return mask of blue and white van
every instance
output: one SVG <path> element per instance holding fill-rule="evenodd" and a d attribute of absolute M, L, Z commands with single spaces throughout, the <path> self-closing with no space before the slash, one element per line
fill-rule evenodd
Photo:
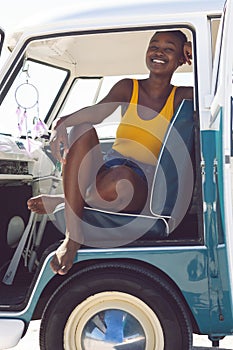
<path fill-rule="evenodd" d="M 233 0 L 216 0 L 172 1 L 154 0 L 112 5 L 109 1 L 105 6 L 68 14 L 21 29 L 6 39 L 1 29 L 1 48 L 9 48 L 9 54 L 0 72 L 0 349 L 8 349 L 16 345 L 25 334 L 32 319 L 41 319 L 40 346 L 41 350 L 90 350 L 95 349 L 191 350 L 193 333 L 205 335 L 217 346 L 222 337 L 233 334 L 233 147 L 232 131 L 233 111 L 233 47 L 232 43 L 233 25 Z M 50 262 L 63 236 L 62 229 L 62 206 L 49 215 L 31 214 L 27 208 L 27 201 L 31 196 L 43 193 L 62 193 L 62 171 L 50 153 L 49 140 L 51 125 L 55 118 L 99 101 L 116 81 L 125 77 L 142 77 L 147 75 L 144 56 L 149 40 L 155 30 L 181 29 L 192 43 L 193 55 L 192 66 L 184 65 L 174 74 L 173 83 L 177 85 L 192 85 L 194 89 L 194 101 L 184 101 L 176 112 L 167 131 L 160 154 L 150 194 L 150 209 L 147 214 L 124 214 L 85 207 L 85 230 L 92 233 L 93 241 L 79 249 L 72 268 L 66 276 L 54 275 L 50 267 Z M 104 152 L 112 144 L 119 119 L 117 111 L 104 122 L 96 127 Z"/>

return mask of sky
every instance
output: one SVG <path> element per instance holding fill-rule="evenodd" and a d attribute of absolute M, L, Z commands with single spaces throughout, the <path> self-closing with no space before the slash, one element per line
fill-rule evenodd
<path fill-rule="evenodd" d="M 50 14 L 54 15 L 55 12 L 62 13 L 67 10 L 69 10 L 81 8 L 100 7 L 105 4 L 106 6 L 106 0 L 41 0 L 37 2 L 30 0 L 0 0 L 4 4 L 1 8 L 0 15 L 0 25 L 3 29 L 10 30 L 16 26 L 20 26 L 30 19 L 35 17 L 42 18 Z M 144 0 L 108 0 L 107 4 L 114 3 L 112 4 L 127 3 L 139 3 Z"/>
<path fill-rule="evenodd" d="M 5 32 L 6 36 L 10 35 L 12 32 L 18 28 L 22 28 L 26 24 L 33 24 L 42 20 L 52 17 L 57 14 L 63 15 L 65 11 L 66 12 L 78 11 L 78 9 L 89 9 L 92 7 L 100 7 L 106 4 L 106 0 L 40 0 L 36 2 L 29 0 L 0 0 L 0 4 L 2 3 L 0 14 L 0 26 Z M 145 0 L 107 0 L 107 4 L 115 4 L 119 5 L 121 3 L 140 3 Z"/>
<path fill-rule="evenodd" d="M 56 13 L 59 14 L 81 8 L 89 8 L 94 5 L 99 6 L 105 2 L 104 0 L 42 0 L 35 2 L 31 0 L 0 0 L 4 4 L 1 8 L 0 13 L 0 27 L 4 30 L 6 37 L 8 36 L 18 28 L 22 28 L 24 25 L 38 22 L 47 18 L 54 16 Z M 3 51 L 0 61 L 4 61 L 7 56 L 6 52 Z M 113 2 L 118 1 L 123 1 L 121 0 L 108 0 Z"/>
<path fill-rule="evenodd" d="M 0 0 L 5 2 L 1 7 L 0 20 L 0 26 L 5 30 L 12 30 L 19 25 L 20 26 L 26 21 L 33 17 L 37 14 L 42 16 L 48 13 L 58 9 L 62 9 L 66 7 L 72 6 L 75 2 L 71 0 L 41 0 L 36 2 L 29 0 L 6 0 L 8 1 Z M 84 0 L 79 2 L 84 2 Z M 77 3 L 79 1 L 75 1 Z"/>

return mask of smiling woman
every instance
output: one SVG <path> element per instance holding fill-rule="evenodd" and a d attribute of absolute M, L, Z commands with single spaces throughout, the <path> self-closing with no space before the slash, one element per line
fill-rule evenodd
<path fill-rule="evenodd" d="M 76 251 L 85 240 L 81 229 L 82 215 L 85 203 L 92 207 L 103 209 L 110 209 L 115 212 L 145 212 L 149 201 L 148 194 L 154 171 L 164 136 L 174 112 L 183 99 L 193 99 L 192 87 L 176 87 L 171 84 L 171 79 L 177 68 L 190 61 L 191 49 L 184 34 L 180 31 L 165 31 L 154 34 L 146 51 L 146 62 L 149 73 L 149 78 L 139 80 L 123 79 L 115 84 L 105 98 L 95 105 L 78 111 L 55 121 L 50 143 L 54 157 L 63 163 L 63 184 L 66 203 L 65 209 L 66 225 L 66 239 L 59 248 L 51 264 L 53 271 L 64 275 L 71 268 Z M 92 125 L 101 122 L 114 112 L 119 106 L 123 114 L 116 135 L 116 139 L 110 151 L 103 160 L 99 146 L 99 141 Z M 28 206 L 32 211 L 41 212 L 43 197 L 29 199 Z M 73 127 L 68 141 L 66 128 Z M 63 159 L 60 153 L 60 146 L 61 142 L 64 148 Z M 76 179 L 78 174 L 80 180 L 78 185 Z M 136 190 L 140 187 L 140 192 Z"/>
<path fill-rule="evenodd" d="M 153 36 L 150 41 L 148 49 L 148 55 L 151 61 L 158 64 L 164 64 L 168 62 L 164 57 L 163 52 L 167 54 L 172 54 L 176 49 L 176 45 L 180 46 L 180 49 L 184 51 L 184 56 L 180 58 L 179 64 L 180 66 L 187 62 L 191 64 L 190 58 L 191 56 L 191 48 L 188 42 L 186 35 L 182 31 L 178 30 L 174 30 L 169 32 L 161 32 L 157 31 Z M 178 39 L 174 41 L 174 37 L 172 41 L 169 33 L 174 34 L 172 35 Z M 163 43 L 160 39 L 161 35 L 164 38 Z M 154 59 L 153 57 L 154 54 Z M 148 66 L 148 61 L 147 64 Z"/>
<path fill-rule="evenodd" d="M 96 345 L 124 348 L 133 343 L 144 350 L 170 350 L 192 350 L 192 333 L 210 334 L 215 345 L 220 337 L 232 332 L 231 288 L 232 264 L 232 221 L 229 176 L 230 122 L 229 103 L 232 99 L 226 86 L 232 73 L 225 64 L 231 51 L 232 21 L 223 22 L 223 33 L 230 24 L 229 39 L 222 34 L 216 42 L 222 8 L 218 0 L 174 1 L 168 0 L 125 1 L 116 2 L 108 1 L 101 9 L 63 14 L 57 19 L 14 34 L 8 45 L 12 52 L 0 76 L 0 115 L 8 124 L 14 119 L 15 129 L 8 127 L 7 134 L 0 134 L 0 183 L 1 223 L 0 348 L 9 348 L 17 343 L 33 318 L 42 318 L 40 340 L 41 349 L 94 349 Z M 18 105 L 26 106 L 15 95 L 20 84 L 33 84 L 39 92 L 39 111 L 30 104 L 21 114 L 27 131 L 18 138 L 13 135 L 18 129 Z M 30 132 L 33 126 L 39 127 L 37 113 L 48 128 L 48 135 Z M 219 90 L 212 106 L 208 106 L 211 84 Z M 51 202 L 49 194 L 55 187 L 57 191 Z M 193 49 L 193 65 L 189 64 L 192 57 L 190 41 Z M 210 107 L 217 107 L 214 116 Z M 218 101 L 224 95 L 227 101 Z M 119 121 L 112 129 L 115 118 Z M 193 88 L 195 99 L 191 101 Z M 9 108 L 3 108 L 7 100 Z M 213 77 L 211 71 L 214 63 Z"/>

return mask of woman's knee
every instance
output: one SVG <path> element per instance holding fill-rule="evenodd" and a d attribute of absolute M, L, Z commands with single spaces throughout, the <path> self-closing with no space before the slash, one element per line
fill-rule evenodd
<path fill-rule="evenodd" d="M 136 211 L 141 209 L 144 205 L 146 201 L 148 193 L 148 188 L 146 182 L 139 176 L 133 172 L 133 170 L 126 166 L 122 166 L 117 169 L 117 171 L 112 174 L 114 179 L 117 197 L 119 198 L 119 202 L 124 205 L 124 209 L 127 211 Z"/>
<path fill-rule="evenodd" d="M 89 187 L 87 192 L 86 201 L 88 205 L 102 209 L 107 209 L 117 211 L 134 211 L 140 209 L 144 205 L 147 194 L 147 187 L 143 183 L 137 182 L 137 178 L 135 179 L 134 175 L 130 169 L 124 166 L 120 166 L 118 167 L 112 168 L 101 173 L 97 177 L 96 182 Z"/>
<path fill-rule="evenodd" d="M 117 166 L 110 169 L 108 174 L 110 181 L 115 183 L 116 185 L 120 183 L 123 180 L 122 184 L 127 185 L 127 182 L 130 182 L 134 187 L 135 181 L 135 175 L 133 171 L 128 167 L 124 165 L 120 165 L 122 166 Z"/>
<path fill-rule="evenodd" d="M 91 186 L 89 194 L 89 198 L 95 198 L 99 197 L 108 202 L 116 201 L 120 201 L 129 197 L 133 197 L 134 190 L 134 185 L 132 180 L 131 175 L 127 168 L 119 166 L 119 167 L 112 168 L 108 170 L 97 176 L 96 185 Z"/>

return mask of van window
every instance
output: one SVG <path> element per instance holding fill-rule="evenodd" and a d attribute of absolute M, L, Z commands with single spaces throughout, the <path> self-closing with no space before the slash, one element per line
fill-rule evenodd
<path fill-rule="evenodd" d="M 212 58 L 214 58 L 215 51 L 216 45 L 216 43 L 217 35 L 220 23 L 220 18 L 211 18 L 210 22 L 211 30 L 211 35 L 212 51 Z"/>
<path fill-rule="evenodd" d="M 102 79 L 97 77 L 98 78 L 90 78 L 82 77 L 84 78 L 79 78 L 75 80 L 69 93 L 64 105 L 62 112 L 63 116 L 85 107 L 94 104 L 96 101 L 96 96 L 98 92 L 99 87 L 101 84 Z"/>
<path fill-rule="evenodd" d="M 26 60 L 23 66 L 15 80 L 11 86 L 9 91 L 2 103 L 0 107 L 0 115 L 2 116 L 0 126 L 0 133 L 11 135 L 16 137 L 30 135 L 33 131 L 35 120 L 39 118 L 44 121 L 52 104 L 62 85 L 67 74 L 65 70 L 60 69 L 37 62 Z"/>

